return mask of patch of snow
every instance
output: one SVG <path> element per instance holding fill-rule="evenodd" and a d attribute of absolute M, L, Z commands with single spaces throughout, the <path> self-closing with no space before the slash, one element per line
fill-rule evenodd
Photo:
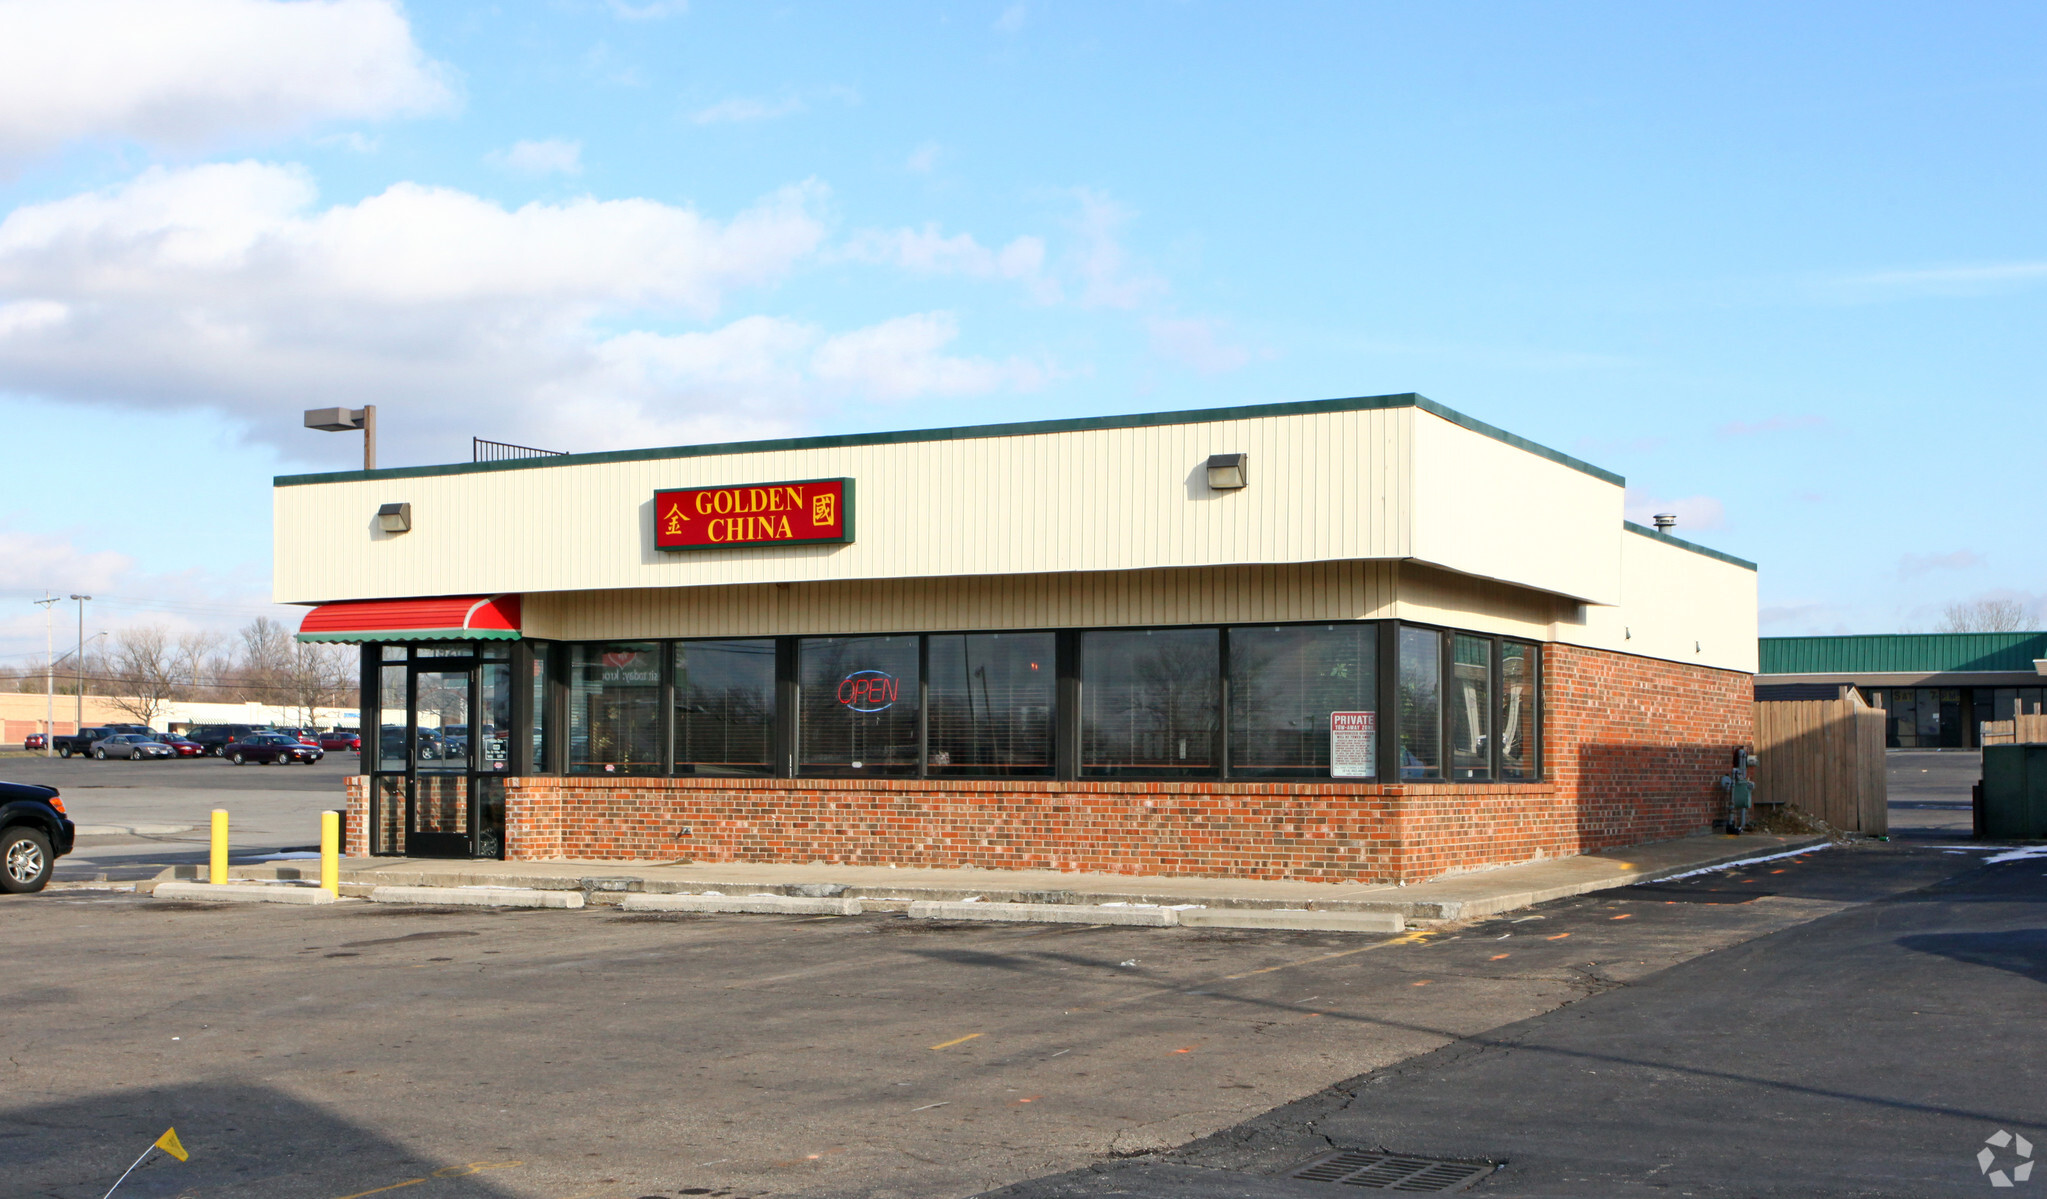
<path fill-rule="evenodd" d="M 1985 864 L 1999 864 L 2030 860 L 2047 859 L 2047 845 L 2035 845 L 2005 851 L 1984 859 Z"/>
<path fill-rule="evenodd" d="M 1740 867 L 1808 854 L 1831 848 L 1831 844 L 1822 844 L 1806 848 L 1748 858 L 1701 868 L 1677 874 L 1642 880 L 1630 885 L 1644 885 L 1650 883 L 1661 883 L 1732 870 Z"/>

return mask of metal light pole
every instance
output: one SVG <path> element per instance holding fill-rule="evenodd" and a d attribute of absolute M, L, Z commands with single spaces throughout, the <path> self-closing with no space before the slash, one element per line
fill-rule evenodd
<path fill-rule="evenodd" d="M 364 434 L 364 471 L 376 470 L 376 409 L 374 405 L 367 405 L 361 409 L 335 408 L 306 410 L 304 414 L 305 427 L 324 431 L 337 432 L 361 430 Z"/>
<path fill-rule="evenodd" d="M 73 594 L 68 597 L 79 604 L 78 615 L 78 641 L 76 671 L 77 688 L 76 693 L 76 719 L 74 727 L 74 736 L 83 730 L 83 718 L 84 651 L 85 641 L 83 630 L 84 603 L 93 598 L 89 595 Z"/>
<path fill-rule="evenodd" d="M 54 674 L 53 605 L 58 601 L 56 597 L 46 595 L 45 599 L 32 601 L 46 608 L 46 712 L 45 749 L 46 757 L 54 755 Z"/>

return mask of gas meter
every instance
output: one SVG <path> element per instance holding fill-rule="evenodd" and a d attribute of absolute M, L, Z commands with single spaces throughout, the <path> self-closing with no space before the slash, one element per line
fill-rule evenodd
<path fill-rule="evenodd" d="M 1736 747 L 1733 752 L 1733 765 L 1731 771 L 1719 780 L 1719 786 L 1729 794 L 1729 812 L 1726 823 L 1727 832 L 1732 835 L 1744 832 L 1754 803 L 1754 784 L 1751 773 L 1758 763 L 1756 756 L 1746 747 Z"/>

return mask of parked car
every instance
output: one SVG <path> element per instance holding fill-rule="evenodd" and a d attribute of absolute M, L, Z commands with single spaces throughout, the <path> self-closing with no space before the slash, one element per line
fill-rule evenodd
<path fill-rule="evenodd" d="M 112 724 L 103 726 L 85 727 L 75 734 L 57 735 L 53 740 L 58 756 L 68 758 L 76 754 L 87 754 L 101 741 L 108 737 L 125 733 L 149 734 L 152 730 L 146 725 L 136 724 Z"/>
<path fill-rule="evenodd" d="M 200 725 L 188 730 L 185 737 L 201 746 L 202 753 L 220 757 L 222 749 L 228 744 L 267 730 L 267 726 L 244 724 L 218 724 L 214 725 Z"/>
<path fill-rule="evenodd" d="M 203 756 L 203 747 L 179 734 L 161 734 L 158 739 L 173 750 L 178 758 Z"/>
<path fill-rule="evenodd" d="M 134 760 L 155 759 L 169 759 L 177 756 L 176 751 L 156 738 L 155 734 L 121 733 L 102 739 L 95 744 L 91 752 L 94 759 L 123 758 Z"/>
<path fill-rule="evenodd" d="M 388 759 L 402 759 L 406 756 L 405 731 L 402 727 L 384 726 L 380 731 L 380 746 L 382 755 Z M 442 740 L 436 731 L 420 727 L 417 731 L 418 755 L 422 760 L 438 760 L 445 756 Z"/>
<path fill-rule="evenodd" d="M 319 739 L 316 730 L 298 727 L 278 726 L 269 730 L 293 737 L 303 743 L 318 745 Z"/>
<path fill-rule="evenodd" d="M 47 744 L 45 734 L 39 733 L 32 733 L 25 736 L 23 749 L 31 751 L 45 749 Z"/>
<path fill-rule="evenodd" d="M 253 761 L 265 764 L 301 762 L 309 765 L 322 759 L 325 753 L 316 745 L 308 745 L 289 735 L 272 731 L 262 731 L 232 742 L 222 748 L 221 756 L 237 766 Z"/>
<path fill-rule="evenodd" d="M 75 829 L 56 788 L 38 785 L 0 782 L 0 893 L 27 893 L 41 890 L 47 882 L 56 859 L 71 852 Z"/>
<path fill-rule="evenodd" d="M 317 741 L 323 750 L 333 752 L 344 750 L 353 750 L 359 752 L 361 748 L 361 738 L 358 730 L 348 729 L 334 729 L 322 733 Z"/>

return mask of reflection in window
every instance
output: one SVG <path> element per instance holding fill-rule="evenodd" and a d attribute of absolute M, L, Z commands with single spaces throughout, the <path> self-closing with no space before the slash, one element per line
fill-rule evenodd
<path fill-rule="evenodd" d="M 800 773 L 811 775 L 915 775 L 918 763 L 918 636 L 804 638 L 798 645 L 800 708 L 798 761 Z"/>
<path fill-rule="evenodd" d="M 1500 777 L 1505 780 L 1535 779 L 1540 776 L 1540 756 L 1536 715 L 1536 689 L 1539 676 L 1538 650 L 1536 646 L 1502 641 L 1501 646 L 1501 664 L 1499 720 Z"/>
<path fill-rule="evenodd" d="M 1230 681 L 1230 747 L 1232 775 L 1250 777 L 1329 775 L 1330 771 L 1330 712 L 1376 712 L 1376 655 L 1378 626 L 1372 623 L 1311 626 L 1234 627 L 1229 631 Z"/>
<path fill-rule="evenodd" d="M 1452 777 L 1458 780 L 1483 780 L 1490 776 L 1492 697 L 1491 661 L 1492 643 L 1490 639 L 1459 634 L 1452 638 L 1451 692 L 1449 699 Z"/>
<path fill-rule="evenodd" d="M 660 656 L 655 642 L 571 645 L 568 708 L 568 768 L 570 773 L 660 774 L 661 770 L 658 736 Z"/>
<path fill-rule="evenodd" d="M 1398 697 L 1400 772 L 1402 778 L 1431 778 L 1440 775 L 1440 672 L 1441 636 L 1433 630 L 1403 627 L 1399 630 Z"/>
<path fill-rule="evenodd" d="M 684 642 L 675 644 L 676 772 L 716 775 L 762 775 L 771 770 L 775 703 L 775 642 L 771 639 Z"/>
<path fill-rule="evenodd" d="M 931 775 L 1047 775 L 1053 767 L 1052 710 L 1056 691 L 1054 635 L 1048 633 L 933 635 L 928 639 L 928 762 Z"/>
<path fill-rule="evenodd" d="M 1093 775 L 1132 773 L 1165 774 L 1205 774 L 1214 771 L 1219 699 L 1219 633 L 1212 629 L 1086 632 L 1082 637 L 1082 774 Z"/>
<path fill-rule="evenodd" d="M 512 670 L 509 661 L 486 661 L 479 665 L 479 710 L 471 736 L 476 771 L 504 773 L 510 770 L 510 731 L 512 727 Z"/>
<path fill-rule="evenodd" d="M 379 699 L 380 725 L 375 752 L 378 772 L 402 772 L 407 769 L 408 739 L 406 724 L 409 710 L 405 662 L 401 661 L 384 663 L 379 669 Z M 387 658 L 395 648 L 402 660 L 404 647 L 387 647 L 385 651 Z"/>

